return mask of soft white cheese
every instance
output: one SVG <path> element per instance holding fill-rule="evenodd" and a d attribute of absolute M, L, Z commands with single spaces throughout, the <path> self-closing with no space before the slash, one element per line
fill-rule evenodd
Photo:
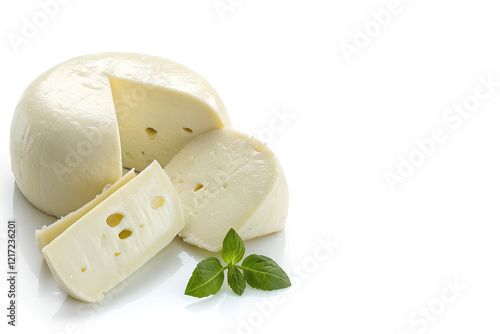
<path fill-rule="evenodd" d="M 265 145 L 253 138 L 231 129 L 221 129 L 208 132 L 197 137 L 183 148 L 171 161 L 165 169 L 178 193 L 182 203 L 186 225 L 180 234 L 184 241 L 211 251 L 220 251 L 224 237 L 231 227 L 245 240 L 280 231 L 284 226 L 288 210 L 288 188 L 282 168 L 273 152 Z"/>
<path fill-rule="evenodd" d="M 28 200 L 39 209 L 51 215 L 61 217 L 77 209 L 95 197 L 106 184 L 112 184 L 122 176 L 122 167 L 134 168 L 139 172 L 155 159 L 164 167 L 181 148 L 197 135 L 210 130 L 230 126 L 230 121 L 222 102 L 212 86 L 201 76 L 185 67 L 169 60 L 145 55 L 122 53 L 106 53 L 75 58 L 53 67 L 38 78 L 26 89 L 17 106 L 11 126 L 11 163 L 18 187 Z"/>
<path fill-rule="evenodd" d="M 103 293 L 114 287 L 138 269 L 168 244 L 184 226 L 181 204 L 174 188 L 168 177 L 156 160 L 149 166 L 78 220 L 41 250 L 53 275 L 63 290 L 73 297 L 84 301 L 95 302 L 103 299 Z"/>

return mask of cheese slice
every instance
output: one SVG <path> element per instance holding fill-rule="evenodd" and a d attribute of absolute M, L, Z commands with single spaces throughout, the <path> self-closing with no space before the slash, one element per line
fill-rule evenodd
<path fill-rule="evenodd" d="M 132 169 L 111 186 L 105 188 L 102 193 L 79 209 L 58 220 L 52 224 L 45 228 L 35 231 L 36 240 L 39 251 L 53 240 L 78 220 L 120 188 L 136 176 L 135 171 Z"/>
<path fill-rule="evenodd" d="M 282 230 L 284 226 L 288 210 L 288 192 L 287 183 L 282 168 L 273 152 L 265 145 L 253 138 L 231 129 L 212 130 L 199 136 L 184 147 L 171 161 L 165 169 L 178 193 L 182 203 L 186 225 L 180 234 L 184 241 L 210 251 L 221 251 L 223 239 L 230 228 L 234 228 L 244 241 Z"/>
<path fill-rule="evenodd" d="M 231 124 L 222 101 L 211 85 L 200 75 L 181 65 L 165 59 L 145 55 L 125 53 L 105 53 L 74 58 L 52 68 L 35 80 L 25 91 L 18 104 L 12 121 L 10 147 L 12 168 L 19 189 L 32 204 L 48 214 L 59 217 L 76 210 L 99 194 L 105 185 L 115 183 L 122 175 L 122 167 L 134 168 L 139 172 L 156 159 L 163 168 L 179 150 L 192 139 L 203 132 L 224 127 Z"/>
<path fill-rule="evenodd" d="M 120 188 L 78 220 L 41 250 L 53 275 L 63 290 L 73 297 L 83 301 L 94 302 L 101 300 L 104 293 L 118 284 L 138 269 L 168 244 L 184 226 L 181 204 L 174 188 L 168 177 L 159 164 L 155 160 L 150 166 Z"/>

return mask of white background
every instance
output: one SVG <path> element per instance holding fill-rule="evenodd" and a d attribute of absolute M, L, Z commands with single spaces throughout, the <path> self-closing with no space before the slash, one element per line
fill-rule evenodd
<path fill-rule="evenodd" d="M 499 239 L 500 167 L 500 38 L 499 6 L 492 0 L 306 1 L 275 0 L 121 1 L 71 0 L 46 15 L 39 1 L 2 1 L 0 12 L 2 53 L 0 65 L 1 119 L 1 255 L 1 332 L 7 327 L 6 236 L 8 218 L 17 219 L 18 268 L 17 331 L 25 333 L 101 333 L 121 330 L 199 333 L 390 333 L 499 333 L 500 301 Z M 34 247 L 33 230 L 54 220 L 30 206 L 19 192 L 10 168 L 9 143 L 10 122 L 17 102 L 26 86 L 47 69 L 74 56 L 107 51 L 123 51 L 149 54 L 174 60 L 202 74 L 220 93 L 236 129 L 267 140 L 284 167 L 291 191 L 289 217 L 284 232 L 247 243 L 247 254 L 260 253 L 275 258 L 293 278 L 293 289 L 269 293 L 248 289 L 242 297 L 235 296 L 226 285 L 218 295 L 201 300 L 182 294 L 196 262 L 209 255 L 177 240 L 112 293 L 102 304 L 92 305 L 77 302 L 60 291 Z M 22 36 L 27 20 L 41 26 L 27 38 Z M 472 111 L 462 118 L 448 109 L 465 104 Z M 439 143 L 429 143 L 435 131 L 441 134 Z M 26 39 L 19 46 L 11 41 L 14 35 Z M 396 183 L 392 190 L 386 178 L 389 171 Z M 288 115 L 279 123 L 274 123 L 277 115 Z M 491 80 L 488 88 L 480 80 Z"/>

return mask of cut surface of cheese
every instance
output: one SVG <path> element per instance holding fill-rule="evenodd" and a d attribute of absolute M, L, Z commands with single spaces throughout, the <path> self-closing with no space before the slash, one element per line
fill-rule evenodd
<path fill-rule="evenodd" d="M 73 297 L 84 301 L 95 302 L 103 299 L 103 294 L 131 275 L 168 244 L 184 226 L 183 214 L 180 202 L 175 190 L 167 175 L 155 160 L 153 163 L 78 220 L 41 250 L 53 275 L 63 290 Z"/>
<path fill-rule="evenodd" d="M 125 53 L 105 53 L 74 58 L 56 66 L 41 75 L 26 89 L 17 106 L 11 125 L 11 163 L 18 187 L 28 200 L 39 209 L 53 216 L 60 217 L 74 211 L 95 197 L 106 184 L 112 184 L 121 177 L 122 167 L 131 168 L 141 171 L 155 159 L 164 167 L 181 148 L 197 135 L 210 130 L 230 126 L 230 121 L 220 97 L 203 77 L 181 65 L 165 59 L 145 55 Z"/>
<path fill-rule="evenodd" d="M 92 200 L 77 210 L 70 213 L 66 216 L 58 220 L 45 228 L 35 231 L 36 240 L 39 251 L 63 232 L 74 223 L 81 218 L 96 206 L 136 176 L 135 171 L 132 169 L 121 178 L 109 187 L 104 189 L 102 193 Z"/>
<path fill-rule="evenodd" d="M 288 210 L 288 192 L 287 183 L 282 168 L 273 152 L 265 145 L 253 138 L 231 129 L 212 130 L 199 136 L 184 147 L 165 168 L 180 197 L 183 208 L 186 225 L 180 234 L 184 241 L 211 251 L 219 251 L 222 247 L 222 241 L 230 228 L 234 228 L 244 241 L 282 230 L 284 226 Z"/>

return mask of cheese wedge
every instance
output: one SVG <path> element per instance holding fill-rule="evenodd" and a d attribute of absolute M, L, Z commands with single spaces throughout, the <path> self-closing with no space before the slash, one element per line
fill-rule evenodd
<path fill-rule="evenodd" d="M 138 269 L 168 244 L 184 226 L 181 204 L 174 188 L 168 177 L 155 160 L 151 165 L 96 206 L 42 249 L 42 253 L 53 275 L 63 290 L 73 297 L 83 301 L 94 302 L 101 300 L 104 293 L 118 284 Z"/>
<path fill-rule="evenodd" d="M 39 251 L 53 240 L 73 224 L 81 218 L 96 206 L 136 176 L 135 171 L 132 169 L 111 186 L 105 188 L 102 193 L 79 209 L 58 220 L 45 228 L 35 231 L 36 240 Z"/>
<path fill-rule="evenodd" d="M 180 234 L 184 241 L 213 252 L 221 250 L 223 239 L 230 228 L 234 228 L 243 240 L 250 239 L 283 230 L 288 210 L 288 192 L 287 183 L 282 169 L 276 157 L 268 147 L 251 137 L 231 129 L 212 130 L 199 136 L 184 147 L 171 161 L 165 169 L 178 193 L 182 203 L 186 225 Z"/>
<path fill-rule="evenodd" d="M 134 168 L 139 172 L 156 159 L 163 168 L 181 148 L 197 135 L 210 130 L 230 126 L 230 121 L 221 99 L 210 84 L 198 74 L 179 64 L 165 59 L 144 55 L 124 53 L 105 53 L 75 58 L 53 67 L 38 78 L 26 89 L 18 104 L 12 121 L 10 147 L 12 168 L 19 189 L 32 204 L 48 214 L 59 217 L 76 210 L 99 194 L 105 185 L 115 183 L 122 175 L 122 167 Z"/>

